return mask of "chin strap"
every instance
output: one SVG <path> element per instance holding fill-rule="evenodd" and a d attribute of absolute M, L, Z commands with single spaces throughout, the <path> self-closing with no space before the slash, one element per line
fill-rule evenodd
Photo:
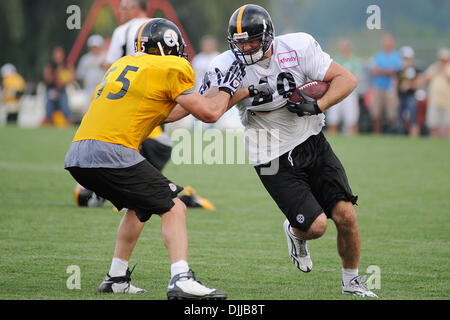
<path fill-rule="evenodd" d="M 160 42 L 157 43 L 159 49 L 162 56 L 166 56 L 165 55 L 164 51 Z"/>

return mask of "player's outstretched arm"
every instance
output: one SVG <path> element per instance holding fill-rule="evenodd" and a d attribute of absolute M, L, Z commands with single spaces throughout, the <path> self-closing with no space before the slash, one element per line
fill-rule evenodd
<path fill-rule="evenodd" d="M 341 101 L 345 98 L 356 88 L 357 84 L 357 78 L 349 71 L 343 67 L 339 64 L 333 61 L 330 66 L 324 77 L 323 81 L 330 82 L 329 88 L 323 97 L 317 100 L 317 104 L 322 112 Z"/>
<path fill-rule="evenodd" d="M 163 123 L 169 123 L 174 122 L 180 120 L 190 114 L 189 111 L 188 111 L 181 106 L 182 105 L 177 104 L 172 110 L 168 117 L 167 117 Z"/>
<path fill-rule="evenodd" d="M 245 73 L 242 65 L 237 61 L 235 61 L 226 72 L 224 75 L 220 70 L 216 69 L 218 83 L 218 94 L 208 94 L 203 96 L 197 92 L 178 96 L 175 101 L 183 108 L 200 120 L 209 123 L 215 123 L 228 109 L 230 104 L 230 100 L 237 90 L 242 80 L 242 78 Z"/>
<path fill-rule="evenodd" d="M 228 105 L 228 109 L 229 109 L 240 102 L 250 96 L 248 88 L 239 88 L 234 94 L 231 98 Z M 217 86 L 213 86 L 204 93 L 204 96 L 211 98 L 215 97 L 220 92 L 218 87 Z"/>
<path fill-rule="evenodd" d="M 174 122 L 180 120 L 185 117 L 191 113 L 179 104 L 177 104 L 169 115 L 163 123 L 167 123 Z M 238 103 L 249 96 L 249 92 L 248 88 L 241 88 L 235 92 L 233 96 L 229 99 L 228 106 L 224 112 L 225 112 Z M 211 99 L 216 97 L 220 94 L 219 88 L 215 86 L 210 88 L 204 95 L 207 98 Z M 219 119 L 222 114 L 223 116 L 223 112 L 219 117 Z"/>
<path fill-rule="evenodd" d="M 218 95 L 213 98 L 207 98 L 201 95 L 197 92 L 178 96 L 176 100 L 180 107 L 186 110 L 187 114 L 190 113 L 198 119 L 207 123 L 214 123 L 227 111 L 228 107 L 228 103 L 231 97 L 228 93 L 221 91 Z M 182 114 L 182 110 L 178 108 L 178 114 L 181 115 Z M 175 113 L 174 118 L 177 117 Z M 169 117 L 173 116 L 171 114 Z M 177 119 L 172 121 L 179 120 Z"/>

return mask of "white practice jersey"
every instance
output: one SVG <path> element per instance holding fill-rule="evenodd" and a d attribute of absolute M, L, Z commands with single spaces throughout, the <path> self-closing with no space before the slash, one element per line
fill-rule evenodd
<path fill-rule="evenodd" d="M 149 18 L 136 18 L 131 20 L 126 23 L 119 26 L 114 30 L 112 37 L 111 42 L 106 59 L 106 63 L 112 64 L 123 56 L 132 54 L 135 52 L 134 41 L 137 31 L 145 22 L 149 21 Z"/>
<path fill-rule="evenodd" d="M 299 86 L 307 81 L 314 80 L 322 81 L 331 64 L 332 60 L 328 54 L 322 51 L 320 46 L 311 35 L 304 33 L 293 33 L 275 37 L 273 43 L 273 54 L 270 58 L 249 66 L 245 68 L 246 73 L 240 86 L 244 88 L 254 84 L 268 83 L 273 90 L 273 94 L 265 99 L 259 99 L 255 97 L 250 97 L 242 101 L 237 105 L 242 123 L 245 128 L 245 146 L 250 163 L 254 165 L 264 164 L 288 152 L 306 140 L 311 136 L 320 133 L 324 124 L 325 114 L 300 117 L 289 111 L 284 106 L 290 94 Z M 217 86 L 215 68 L 225 72 L 236 59 L 233 53 L 229 50 L 216 57 L 211 63 L 203 83 L 208 87 Z"/>

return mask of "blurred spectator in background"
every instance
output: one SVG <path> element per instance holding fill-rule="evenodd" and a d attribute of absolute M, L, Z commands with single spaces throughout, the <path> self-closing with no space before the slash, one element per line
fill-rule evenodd
<path fill-rule="evenodd" d="M 450 137 L 449 127 L 450 121 L 450 50 L 447 48 L 441 48 L 437 55 L 438 61 L 433 64 L 426 70 L 425 75 L 426 80 L 429 84 L 428 97 L 427 120 L 427 124 L 431 131 L 431 137 L 436 138 L 443 136 Z"/>
<path fill-rule="evenodd" d="M 114 30 L 106 58 L 103 64 L 104 69 L 108 69 L 116 61 L 124 56 L 132 54 L 135 52 L 134 41 L 136 33 L 140 26 L 149 20 L 146 13 L 148 0 L 122 0 L 120 4 L 120 17 L 122 24 Z"/>
<path fill-rule="evenodd" d="M 15 66 L 9 63 L 4 65 L 1 69 L 2 81 L 2 100 L 6 109 L 6 123 L 17 123 L 18 116 L 19 110 L 19 101 L 26 87 L 25 79 L 20 75 L 17 71 Z"/>
<path fill-rule="evenodd" d="M 394 89 L 394 83 L 397 72 L 402 69 L 402 59 L 400 53 L 395 50 L 395 40 L 392 34 L 386 33 L 382 39 L 382 44 L 383 50 L 376 53 L 372 58 L 372 64 L 371 71 L 372 77 L 373 99 L 371 107 L 371 112 L 373 120 L 373 128 L 375 133 L 378 134 L 382 133 L 382 124 L 384 112 L 386 112 L 390 127 L 389 130 L 392 131 L 396 127 L 397 109 L 397 95 Z"/>
<path fill-rule="evenodd" d="M 77 77 L 81 84 L 84 92 L 87 97 L 90 98 L 94 92 L 96 87 L 101 81 L 104 75 L 105 71 L 102 67 L 101 64 L 104 58 L 104 53 L 103 49 L 104 39 L 99 35 L 93 35 L 88 38 L 87 44 L 89 52 L 82 56 L 78 65 L 76 73 Z M 84 113 L 88 110 L 89 104 L 87 104 Z"/>
<path fill-rule="evenodd" d="M 194 88 L 198 93 L 198 90 L 202 84 L 202 80 L 204 75 L 208 69 L 208 67 L 213 58 L 215 58 L 219 53 L 217 50 L 217 43 L 215 38 L 211 36 L 207 35 L 202 38 L 200 43 L 201 47 L 201 52 L 199 53 L 193 58 L 191 63 L 195 74 L 195 84 Z"/>
<path fill-rule="evenodd" d="M 201 87 L 204 75 L 208 69 L 210 63 L 219 53 L 217 50 L 217 42 L 215 38 L 209 35 L 206 35 L 201 38 L 200 43 L 200 48 L 201 52 L 195 55 L 191 62 L 195 75 L 194 90 L 198 92 L 199 88 Z M 200 121 L 191 115 L 189 115 L 171 126 L 175 126 L 189 129 L 193 129 L 194 122 Z M 218 124 L 205 124 L 201 124 L 205 127 L 214 127 Z"/>
<path fill-rule="evenodd" d="M 403 61 L 403 68 L 399 72 L 397 78 L 397 87 L 399 100 L 398 117 L 398 127 L 399 133 L 404 133 L 408 132 L 410 137 L 414 138 L 419 135 L 419 127 L 417 119 L 418 111 L 418 102 L 415 96 L 416 90 L 420 88 L 423 81 L 422 71 L 414 63 L 414 51 L 410 46 L 405 46 L 400 49 Z"/>
<path fill-rule="evenodd" d="M 343 124 L 343 132 L 353 136 L 358 135 L 359 105 L 357 92 L 354 91 L 342 101 L 326 111 L 326 119 L 328 126 L 328 132 L 331 134 L 337 134 L 341 123 Z M 358 59 L 352 55 L 351 44 L 350 40 L 343 40 L 340 45 L 340 55 L 334 58 L 335 61 L 351 72 L 356 76 L 358 75 L 360 67 Z"/>
<path fill-rule="evenodd" d="M 66 60 L 65 51 L 61 46 L 57 46 L 52 51 L 52 55 L 50 63 L 44 68 L 44 79 L 46 86 L 46 116 L 42 123 L 44 125 L 54 124 L 63 126 L 71 123 L 70 120 L 70 111 L 68 98 L 66 90 L 66 86 L 74 82 L 75 78 L 75 73 L 73 67 L 67 65 Z"/>

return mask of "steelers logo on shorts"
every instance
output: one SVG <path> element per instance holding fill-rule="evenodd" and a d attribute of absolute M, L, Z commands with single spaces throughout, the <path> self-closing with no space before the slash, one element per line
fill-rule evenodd
<path fill-rule="evenodd" d="M 305 219 L 303 215 L 302 214 L 298 214 L 296 217 L 296 218 L 299 223 L 303 223 Z"/>

